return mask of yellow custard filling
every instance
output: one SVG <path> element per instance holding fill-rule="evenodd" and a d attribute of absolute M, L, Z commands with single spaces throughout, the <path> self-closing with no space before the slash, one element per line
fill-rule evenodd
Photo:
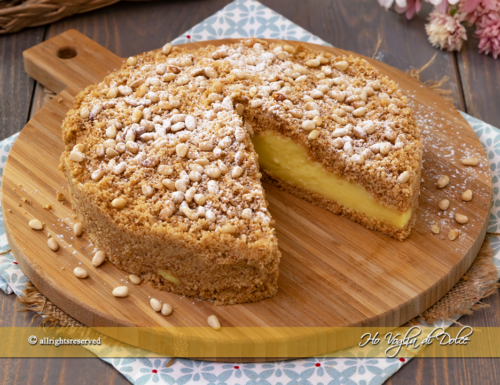
<path fill-rule="evenodd" d="M 269 131 L 262 134 L 256 135 L 252 138 L 255 149 L 259 157 L 260 166 L 269 171 L 276 177 L 295 186 L 300 187 L 319 194 L 345 207 L 364 214 L 369 218 L 373 218 L 397 228 L 403 228 L 408 222 L 411 216 L 411 208 L 405 212 L 396 211 L 378 203 L 370 193 L 362 186 L 349 182 L 326 170 L 320 163 L 309 160 L 305 148 L 289 139 Z"/>

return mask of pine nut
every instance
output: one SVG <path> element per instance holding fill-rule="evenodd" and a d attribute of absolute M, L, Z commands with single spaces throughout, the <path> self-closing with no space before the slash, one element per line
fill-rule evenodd
<path fill-rule="evenodd" d="M 219 178 L 221 176 L 221 172 L 220 169 L 214 166 L 210 167 L 207 167 L 205 170 L 205 174 L 210 177 L 210 178 L 215 179 Z"/>
<path fill-rule="evenodd" d="M 448 234 L 448 238 L 452 241 L 456 239 L 458 237 L 459 233 L 460 232 L 456 229 L 451 229 Z"/>
<path fill-rule="evenodd" d="M 85 157 L 84 156 L 81 152 L 77 151 L 71 151 L 69 157 L 72 161 L 77 162 L 79 163 L 83 161 Z"/>
<path fill-rule="evenodd" d="M 158 299 L 154 298 L 151 298 L 150 300 L 150 304 L 152 308 L 155 312 L 159 312 L 162 308 L 162 304 L 161 303 Z"/>
<path fill-rule="evenodd" d="M 455 215 L 455 219 L 458 223 L 462 224 L 466 224 L 468 221 L 468 217 L 464 215 L 456 213 Z"/>
<path fill-rule="evenodd" d="M 344 71 L 348 68 L 349 64 L 347 61 L 342 61 L 334 63 L 333 62 L 333 67 L 340 71 Z"/>
<path fill-rule="evenodd" d="M 368 111 L 366 107 L 362 107 L 355 109 L 352 113 L 353 115 L 357 117 L 361 117 L 365 115 L 367 112 Z"/>
<path fill-rule="evenodd" d="M 86 119 L 90 116 L 90 112 L 88 108 L 87 107 L 83 107 L 80 111 L 80 116 L 82 119 Z"/>
<path fill-rule="evenodd" d="M 82 223 L 78 222 L 79 223 L 75 223 L 75 225 L 73 227 L 74 233 L 77 237 L 81 236 L 81 235 L 83 231 L 83 227 Z"/>
<path fill-rule="evenodd" d="M 129 57 L 126 62 L 127 65 L 130 66 L 135 66 L 137 63 L 137 58 L 133 57 Z"/>
<path fill-rule="evenodd" d="M 185 125 L 187 130 L 192 131 L 196 128 L 197 124 L 196 118 L 192 116 L 187 116 L 185 120 Z"/>
<path fill-rule="evenodd" d="M 73 272 L 74 272 L 74 275 L 78 278 L 83 279 L 87 277 L 88 277 L 88 273 L 84 268 L 80 267 L 76 267 Z"/>
<path fill-rule="evenodd" d="M 76 144 L 73 148 L 73 151 L 82 152 L 82 154 L 85 150 L 85 145 L 82 143 L 78 143 L 80 144 Z"/>
<path fill-rule="evenodd" d="M 136 96 L 140 97 L 141 98 L 145 95 L 146 95 L 148 91 L 148 87 L 145 85 L 140 85 L 136 91 Z"/>
<path fill-rule="evenodd" d="M 216 78 L 218 75 L 217 71 L 213 68 L 211 67 L 207 67 L 204 69 L 204 73 L 206 77 L 211 78 Z"/>
<path fill-rule="evenodd" d="M 106 96 L 108 97 L 106 98 L 113 99 L 118 97 L 119 92 L 117 87 L 113 87 L 109 89 Z"/>
<path fill-rule="evenodd" d="M 114 296 L 123 298 L 128 296 L 129 294 L 129 290 L 127 286 L 120 286 L 113 289 L 112 294 Z"/>
<path fill-rule="evenodd" d="M 139 285 L 141 282 L 141 278 L 136 275 L 132 274 L 130 274 L 128 278 L 129 278 L 130 282 L 136 285 Z"/>
<path fill-rule="evenodd" d="M 174 208 L 172 202 L 171 201 L 169 206 L 168 204 L 160 213 L 159 216 L 161 220 L 166 220 L 171 217 L 174 213 Z"/>
<path fill-rule="evenodd" d="M 314 130 L 316 126 L 314 122 L 310 120 L 307 120 L 302 123 L 302 128 L 305 130 L 309 131 Z"/>
<path fill-rule="evenodd" d="M 257 108 L 263 105 L 264 104 L 264 100 L 260 99 L 255 99 L 250 102 L 250 107 L 253 108 Z"/>
<path fill-rule="evenodd" d="M 162 175 L 168 176 L 173 174 L 173 169 L 171 166 L 165 165 L 160 165 L 157 170 L 158 173 Z"/>
<path fill-rule="evenodd" d="M 236 229 L 233 225 L 229 224 L 227 224 L 221 227 L 221 232 L 229 234 L 234 234 L 236 233 Z"/>
<path fill-rule="evenodd" d="M 450 202 L 448 199 L 444 199 L 439 202 L 439 208 L 444 211 L 448 209 Z"/>
<path fill-rule="evenodd" d="M 115 198 L 111 203 L 111 204 L 114 208 L 121 209 L 125 207 L 127 203 L 127 201 L 123 198 Z"/>
<path fill-rule="evenodd" d="M 168 73 L 164 75 L 163 80 L 165 82 L 169 82 L 175 79 L 176 75 L 172 73 Z"/>
<path fill-rule="evenodd" d="M 241 216 L 243 219 L 247 219 L 247 220 L 251 218 L 252 216 L 252 210 L 248 208 L 247 208 L 242 211 Z"/>
<path fill-rule="evenodd" d="M 164 303 L 162 306 L 161 310 L 161 314 L 165 316 L 166 316 L 170 315 L 173 311 L 173 309 L 171 305 L 167 303 Z"/>
<path fill-rule="evenodd" d="M 53 238 L 49 238 L 48 243 L 47 241 L 48 246 L 51 250 L 56 251 L 58 250 L 59 246 L 58 242 Z"/>
<path fill-rule="evenodd" d="M 239 103 L 237 104 L 236 105 L 236 111 L 240 116 L 243 115 L 244 111 L 244 109 L 245 109 L 243 104 Z"/>
<path fill-rule="evenodd" d="M 227 136 L 224 137 L 224 138 L 219 141 L 218 146 L 219 148 L 224 149 L 225 149 L 231 146 L 232 142 L 232 141 L 231 137 Z"/>
<path fill-rule="evenodd" d="M 183 192 L 179 191 L 175 191 L 174 193 L 173 191 L 171 198 L 173 203 L 176 204 L 181 204 L 184 200 L 185 197 Z"/>
<path fill-rule="evenodd" d="M 473 196 L 473 192 L 469 189 L 464 192 L 461 197 L 463 201 L 464 201 L 468 202 L 472 200 Z"/>
<path fill-rule="evenodd" d="M 186 145 L 187 144 L 181 143 L 177 145 L 176 146 L 176 152 L 178 156 L 182 158 L 186 156 L 188 151 L 188 146 Z M 183 124 L 184 126 L 184 123 L 180 123 Z"/>
<path fill-rule="evenodd" d="M 94 171 L 91 175 L 92 180 L 97 181 L 99 181 L 104 175 L 105 171 L 103 169 L 99 169 L 99 170 Z"/>
<path fill-rule="evenodd" d="M 35 230 L 42 230 L 44 226 L 42 222 L 37 219 L 31 219 L 29 223 L 29 227 Z"/>
<path fill-rule="evenodd" d="M 461 161 L 463 165 L 470 166 L 476 166 L 478 163 L 479 162 L 478 158 L 474 157 L 473 158 L 469 158 L 463 159 Z"/>
<path fill-rule="evenodd" d="M 107 254 L 103 251 L 97 251 L 92 260 L 92 264 L 94 267 L 98 267 L 99 266 L 104 262 L 106 255 Z"/>
<path fill-rule="evenodd" d="M 406 172 L 401 173 L 397 179 L 397 181 L 400 185 L 401 184 L 408 182 L 410 175 L 409 171 L 404 171 Z"/>
<path fill-rule="evenodd" d="M 438 225 L 432 225 L 431 227 L 431 231 L 435 234 L 439 234 L 440 233 L 440 229 Z"/>
<path fill-rule="evenodd" d="M 318 138 L 320 134 L 320 131 L 318 130 L 314 130 L 310 132 L 308 136 L 308 140 L 314 140 Z"/>
<path fill-rule="evenodd" d="M 309 67 L 317 67 L 321 64 L 319 59 L 317 57 L 316 59 L 312 59 L 306 62 L 305 65 Z"/>
<path fill-rule="evenodd" d="M 218 318 L 214 315 L 210 315 L 207 319 L 208 325 L 214 329 L 216 330 L 220 330 L 221 328 L 220 322 L 219 322 Z"/>
<path fill-rule="evenodd" d="M 196 203 L 197 204 L 201 206 L 205 205 L 206 201 L 206 199 L 203 194 L 195 194 L 194 196 L 194 200 Z"/>
<path fill-rule="evenodd" d="M 168 55 L 172 50 L 172 44 L 168 43 L 166 44 L 162 47 L 162 50 L 163 54 Z"/>
<path fill-rule="evenodd" d="M 290 109 L 290 114 L 294 117 L 300 119 L 303 117 L 303 112 L 299 109 L 292 109 L 291 111 Z"/>
<path fill-rule="evenodd" d="M 243 172 L 243 169 L 241 167 L 237 166 L 233 168 L 232 171 L 231 176 L 232 174 L 232 178 L 237 178 L 241 176 Z"/>
<path fill-rule="evenodd" d="M 449 177 L 445 175 L 444 175 L 440 177 L 437 182 L 437 187 L 441 189 L 442 188 L 446 187 L 449 183 Z"/>

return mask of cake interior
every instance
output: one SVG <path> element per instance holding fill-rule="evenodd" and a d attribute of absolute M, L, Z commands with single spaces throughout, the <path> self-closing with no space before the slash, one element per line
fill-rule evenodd
<path fill-rule="evenodd" d="M 326 170 L 320 163 L 310 160 L 307 155 L 307 150 L 302 146 L 296 143 L 292 139 L 281 136 L 273 131 L 264 131 L 254 136 L 252 140 L 256 151 L 259 156 L 259 162 L 262 168 L 270 173 L 275 177 L 285 182 L 321 195 L 328 199 L 336 202 L 344 207 L 366 215 L 369 219 L 376 219 L 392 227 L 402 229 L 407 225 L 411 217 L 412 209 L 402 212 L 379 203 L 364 187 L 346 180 Z"/>

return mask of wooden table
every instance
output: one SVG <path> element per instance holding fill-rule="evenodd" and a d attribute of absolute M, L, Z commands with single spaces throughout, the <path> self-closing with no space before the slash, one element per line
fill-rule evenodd
<path fill-rule="evenodd" d="M 500 111 L 498 107 L 500 68 L 500 61 L 477 53 L 477 40 L 469 32 L 469 40 L 460 53 L 447 53 L 435 49 L 428 43 L 424 28 L 430 5 L 424 2 L 421 14 L 410 21 L 395 13 L 383 10 L 375 0 L 287 0 L 260 0 L 266 5 L 335 46 L 372 57 L 380 38 L 381 42 L 376 55 L 377 59 L 402 70 L 422 67 L 437 53 L 435 60 L 421 75 L 421 81 L 438 80 L 446 75 L 451 79 L 442 87 L 451 90 L 451 96 L 457 108 L 500 128 Z M 77 29 L 118 55 L 124 57 L 159 47 L 228 4 L 230 0 L 179 0 L 155 2 L 124 2 L 96 11 L 68 18 L 52 25 L 25 30 L 14 35 L 0 36 L 0 140 L 20 131 L 49 94 L 23 72 L 22 51 L 68 29 Z M 96 378 L 103 384 L 128 384 L 127 380 L 109 365 L 98 359 L 1 359 L 0 364 L 0 383 L 5 384 L 73 383 L 94 384 Z M 390 379 L 386 384 L 500 384 L 500 359 L 414 359 Z M 0 326 L 29 326 L 34 313 L 18 313 L 14 294 L 9 296 L 0 293 Z M 492 306 L 460 319 L 461 324 L 475 326 L 500 326 L 500 297 L 497 293 L 484 301 Z"/>

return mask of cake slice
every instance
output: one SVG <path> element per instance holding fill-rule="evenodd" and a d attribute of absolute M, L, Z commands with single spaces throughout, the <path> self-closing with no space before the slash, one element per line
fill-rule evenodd
<path fill-rule="evenodd" d="M 370 229 L 377 230 L 399 240 L 407 238 L 415 221 L 419 194 L 422 152 L 422 141 L 405 96 L 399 91 L 395 82 L 382 75 L 364 59 L 351 57 L 339 57 L 326 53 L 309 50 L 300 45 L 296 48 L 276 44 L 263 47 L 268 43 L 249 39 L 243 48 L 228 50 L 226 60 L 237 76 L 253 79 L 241 81 L 246 86 L 236 98 L 244 105 L 242 117 L 253 137 L 253 141 L 265 179 L 291 194 L 355 221 Z"/>

